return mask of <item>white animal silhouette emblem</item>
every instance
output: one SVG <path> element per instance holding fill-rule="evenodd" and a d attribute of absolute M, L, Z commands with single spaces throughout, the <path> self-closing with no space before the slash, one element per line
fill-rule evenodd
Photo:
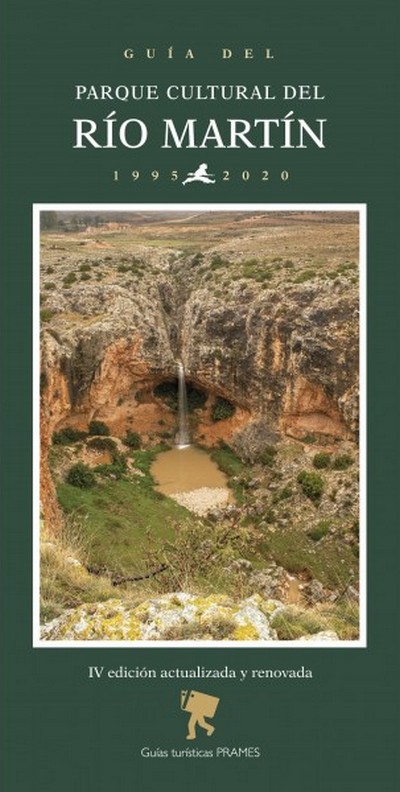
<path fill-rule="evenodd" d="M 208 184 L 214 184 L 216 179 L 212 178 L 215 174 L 208 174 L 207 171 L 208 165 L 204 163 L 199 166 L 195 172 L 189 172 L 186 179 L 182 183 L 182 185 L 186 185 L 188 183 L 197 181 L 202 182 Z"/>

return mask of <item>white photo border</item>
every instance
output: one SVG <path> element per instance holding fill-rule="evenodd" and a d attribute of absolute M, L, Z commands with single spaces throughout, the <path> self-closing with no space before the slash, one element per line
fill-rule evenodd
<path fill-rule="evenodd" d="M 367 495 L 366 491 L 367 475 L 366 469 L 367 457 L 367 281 L 367 204 L 362 203 L 101 203 L 33 203 L 33 363 L 33 609 L 33 648 L 69 648 L 182 649 L 186 648 L 207 649 L 320 649 L 367 648 Z M 191 211 L 205 212 L 244 211 L 280 212 L 284 211 L 335 212 L 356 212 L 359 216 L 359 255 L 360 287 L 359 291 L 360 331 L 359 363 L 360 381 L 360 553 L 359 557 L 360 573 L 360 636 L 357 640 L 319 641 L 237 641 L 226 640 L 216 641 L 195 640 L 175 641 L 109 641 L 61 640 L 49 641 L 40 639 L 40 615 L 39 611 L 40 595 L 40 310 L 39 306 L 40 288 L 40 215 L 42 211 L 111 211 L 166 212 Z"/>

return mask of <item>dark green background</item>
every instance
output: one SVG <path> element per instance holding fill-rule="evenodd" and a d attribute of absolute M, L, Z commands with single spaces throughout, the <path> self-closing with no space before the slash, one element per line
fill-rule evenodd
<path fill-rule="evenodd" d="M 394 373 L 398 360 L 396 336 L 398 269 L 395 242 L 395 104 L 395 3 L 366 0 L 242 2 L 163 3 L 92 0 L 66 2 L 3 0 L 2 93 L 2 299 L 1 323 L 2 605 L 3 767 L 5 792 L 137 790 L 212 788 L 326 791 L 396 789 L 394 729 L 397 631 L 394 592 L 398 561 L 398 529 L 396 487 L 398 389 Z M 31 206 L 33 202 L 175 202 L 183 201 L 368 202 L 369 527 L 368 650 L 259 650 L 31 649 Z M 158 140 L 137 151 L 72 151 L 72 116 L 102 117 L 113 108 L 81 103 L 81 113 L 71 98 L 74 83 L 112 83 L 319 83 L 327 101 L 287 106 L 306 118 L 327 117 L 327 148 L 302 151 L 209 151 L 200 158 L 194 151 L 160 151 Z M 197 665 L 243 667 L 312 667 L 314 681 L 195 682 L 193 686 L 222 697 L 214 745 L 260 745 L 264 754 L 260 760 L 145 760 L 138 757 L 141 745 L 186 747 L 183 716 L 177 708 L 180 682 L 87 681 L 87 665 L 167 667 Z M 291 181 L 218 183 L 211 192 L 196 184 L 186 195 L 180 186 L 166 181 L 112 184 L 109 177 L 116 167 L 127 173 L 134 168 L 191 170 L 198 160 L 208 162 L 210 170 L 291 170 Z M 119 103 L 118 116 L 138 115 L 156 127 L 159 116 L 280 117 L 279 104 L 225 105 L 138 104 L 131 114 L 128 104 Z M 200 53 L 197 61 L 123 61 L 121 51 L 128 46 L 169 46 L 193 46 Z M 271 46 L 276 60 L 220 63 L 214 53 L 219 46 Z M 200 737 L 195 746 L 211 748 L 208 739 Z"/>

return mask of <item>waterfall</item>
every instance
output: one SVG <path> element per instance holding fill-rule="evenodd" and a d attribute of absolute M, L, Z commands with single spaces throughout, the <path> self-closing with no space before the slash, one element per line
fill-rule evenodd
<path fill-rule="evenodd" d="M 176 445 L 180 448 L 187 447 L 190 443 L 188 416 L 188 408 L 186 388 L 184 368 L 182 362 L 178 362 L 178 409 L 179 425 L 178 432 L 176 436 Z"/>

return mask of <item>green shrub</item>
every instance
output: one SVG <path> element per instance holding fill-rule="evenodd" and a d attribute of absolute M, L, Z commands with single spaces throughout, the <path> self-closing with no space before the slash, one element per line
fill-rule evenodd
<path fill-rule="evenodd" d="M 264 450 L 261 457 L 261 461 L 264 465 L 268 467 L 272 467 L 275 461 L 275 458 L 278 452 L 276 448 L 272 445 L 267 445 Z"/>
<path fill-rule="evenodd" d="M 314 444 L 316 441 L 316 437 L 312 434 L 308 434 L 301 438 L 301 441 L 306 444 Z"/>
<path fill-rule="evenodd" d="M 274 274 L 270 271 L 263 271 L 265 272 L 257 273 L 254 279 L 258 282 L 261 283 L 272 280 Z"/>
<path fill-rule="evenodd" d="M 80 281 L 87 281 L 91 279 L 91 275 L 88 273 L 82 273 L 80 279 Z"/>
<path fill-rule="evenodd" d="M 282 489 L 280 493 L 279 498 L 281 500 L 289 499 L 292 495 L 292 489 L 287 485 Z"/>
<path fill-rule="evenodd" d="M 295 278 L 294 282 L 297 283 L 302 283 L 312 279 L 316 276 L 316 274 L 315 270 L 314 270 L 309 269 L 302 272 Z"/>
<path fill-rule="evenodd" d="M 128 430 L 126 434 L 125 438 L 123 438 L 123 443 L 127 446 L 133 449 L 139 449 L 141 445 L 141 440 L 140 435 L 136 432 Z"/>
<path fill-rule="evenodd" d="M 329 520 L 323 520 L 325 521 L 320 521 L 317 525 L 310 530 L 307 535 L 314 541 L 318 541 L 324 537 L 329 531 L 331 524 Z"/>
<path fill-rule="evenodd" d="M 301 471 L 297 478 L 298 483 L 301 485 L 303 493 L 316 504 L 320 501 L 324 487 L 324 483 L 322 477 L 316 473 L 313 472 Z"/>
<path fill-rule="evenodd" d="M 67 482 L 73 486 L 83 489 L 87 489 L 93 487 L 96 482 L 95 474 L 85 465 L 81 462 L 80 462 L 71 467 L 67 475 Z"/>
<path fill-rule="evenodd" d="M 326 452 L 321 452 L 314 455 L 313 461 L 313 466 L 318 469 L 322 469 L 330 467 L 331 459 L 331 455 Z"/>
<path fill-rule="evenodd" d="M 226 399 L 218 396 L 212 408 L 211 415 L 211 420 L 214 422 L 227 419 L 233 415 L 235 411 L 235 406 L 231 402 Z"/>
<path fill-rule="evenodd" d="M 83 439 L 87 436 L 86 432 L 78 430 L 71 426 L 67 426 L 58 432 L 53 432 L 52 438 L 53 444 L 60 445 L 69 445 Z"/>
<path fill-rule="evenodd" d="M 113 463 L 98 465 L 95 469 L 96 473 L 106 478 L 110 478 L 115 480 L 119 480 L 122 478 L 124 471 L 120 466 Z"/>
<path fill-rule="evenodd" d="M 350 262 L 346 262 L 338 266 L 337 271 L 338 274 L 344 274 L 349 272 L 350 271 L 357 269 L 357 265 L 353 262 L 349 263 Z"/>
<path fill-rule="evenodd" d="M 50 309 L 44 308 L 40 310 L 40 319 L 42 323 L 44 323 L 48 322 L 52 319 L 56 312 Z"/>
<path fill-rule="evenodd" d="M 89 264 L 85 263 L 80 265 L 79 270 L 81 273 L 85 273 L 90 271 L 91 269 L 91 265 Z"/>
<path fill-rule="evenodd" d="M 344 470 L 351 466 L 354 461 L 352 457 L 348 454 L 342 454 L 336 456 L 333 461 L 332 467 L 336 470 Z"/>
<path fill-rule="evenodd" d="M 108 437 L 94 437 L 87 442 L 87 447 L 100 451 L 115 451 L 117 448 L 115 441 Z"/>
<path fill-rule="evenodd" d="M 248 268 L 250 269 L 258 266 L 259 262 L 260 261 L 256 258 L 250 258 L 252 259 L 245 260 L 241 262 L 243 267 Z"/>
<path fill-rule="evenodd" d="M 237 456 L 230 446 L 220 440 L 219 446 L 215 447 L 210 450 L 210 456 L 216 463 L 220 469 L 229 477 L 237 477 L 245 471 L 246 467 L 242 461 Z"/>
<path fill-rule="evenodd" d="M 65 286 L 68 286 L 75 282 L 77 280 L 76 275 L 75 273 L 71 272 L 63 278 L 63 282 Z"/>
<path fill-rule="evenodd" d="M 44 289 L 47 290 L 53 290 L 56 288 L 56 284 L 53 282 L 46 282 L 44 285 Z"/>
<path fill-rule="evenodd" d="M 230 263 L 229 262 L 223 259 L 218 255 L 214 255 L 212 259 L 210 267 L 213 271 L 217 269 L 228 265 Z"/>
<path fill-rule="evenodd" d="M 89 435 L 96 435 L 107 436 L 110 434 L 108 426 L 104 422 L 97 420 L 92 420 L 89 424 Z"/>

